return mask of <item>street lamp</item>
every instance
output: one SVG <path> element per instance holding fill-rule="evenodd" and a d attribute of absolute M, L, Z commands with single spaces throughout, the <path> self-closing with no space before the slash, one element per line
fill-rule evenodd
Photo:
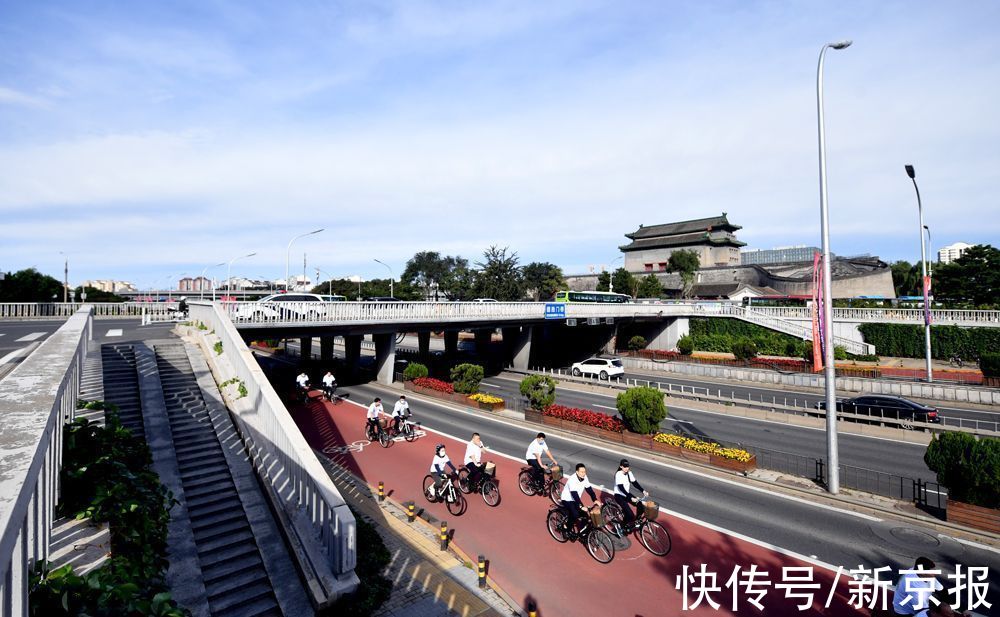
<path fill-rule="evenodd" d="M 317 275 L 317 283 L 320 276 L 320 272 L 329 277 L 329 282 L 328 295 L 332 296 L 332 288 L 333 276 L 318 267 L 315 268 Z"/>
<path fill-rule="evenodd" d="M 384 266 L 389 270 L 390 276 L 390 297 L 394 297 L 394 290 L 393 286 L 394 274 L 390 266 L 381 261 L 375 258 L 374 261 Z"/>
<path fill-rule="evenodd" d="M 68 283 L 68 253 L 61 251 L 60 250 L 59 254 L 64 256 L 65 259 L 64 264 L 64 297 L 63 302 L 66 303 L 68 302 L 68 292 L 69 288 Z"/>
<path fill-rule="evenodd" d="M 613 260 L 609 266 L 609 293 L 613 293 L 613 266 L 616 261 L 622 260 L 624 256 L 619 256 Z"/>
<path fill-rule="evenodd" d="M 927 260 L 928 266 L 928 276 L 932 278 L 933 276 L 933 265 L 934 261 L 933 256 L 934 254 L 932 246 L 931 233 L 929 228 L 927 225 L 923 225 L 923 228 L 926 233 L 927 237 L 927 251 L 931 257 Z"/>
<path fill-rule="evenodd" d="M 915 178 L 915 170 L 913 165 L 907 164 L 904 169 L 912 182 L 916 193 L 920 228 L 921 263 L 922 269 L 922 286 L 924 299 L 925 329 L 925 363 L 928 383 L 933 383 L 931 351 L 931 341 L 930 294 L 924 231 L 926 227 L 923 223 L 922 203 L 919 190 Z"/>
<path fill-rule="evenodd" d="M 831 494 L 837 494 L 839 490 L 839 455 L 837 441 L 836 379 L 833 341 L 832 312 L 831 255 L 829 233 L 829 219 L 827 193 L 825 136 L 823 96 L 823 69 L 825 56 L 827 49 L 842 50 L 851 45 L 852 41 L 847 40 L 836 43 L 827 44 L 822 47 L 819 57 L 817 73 L 817 94 L 821 225 L 822 247 L 823 258 L 822 267 L 823 308 L 822 315 L 823 331 L 825 382 L 828 469 L 827 488 Z"/>
<path fill-rule="evenodd" d="M 316 230 L 293 237 L 288 244 L 286 252 L 286 273 L 285 282 L 286 292 L 289 291 L 289 276 L 290 250 L 293 242 L 298 239 L 307 236 L 317 234 L 325 230 L 321 228 Z"/>
<path fill-rule="evenodd" d="M 201 278 L 199 283 L 200 293 L 200 299 L 204 299 L 204 285 L 206 278 L 205 279 L 206 274 L 209 269 L 219 267 L 226 264 L 226 262 L 222 262 L 211 266 L 207 266 L 202 270 Z M 214 300 L 214 284 L 213 286 L 213 302 Z"/>
<path fill-rule="evenodd" d="M 232 263 L 240 259 L 247 258 L 257 255 L 255 252 L 249 254 L 235 257 L 228 262 L 227 269 L 227 290 L 232 296 L 231 267 Z"/>

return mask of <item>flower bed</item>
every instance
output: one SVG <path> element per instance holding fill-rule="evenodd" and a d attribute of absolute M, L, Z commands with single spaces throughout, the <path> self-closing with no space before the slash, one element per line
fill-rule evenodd
<path fill-rule="evenodd" d="M 411 380 L 413 384 L 419 387 L 436 391 L 448 394 L 454 393 L 454 388 L 452 384 L 438 379 L 426 377 Z"/>
<path fill-rule="evenodd" d="M 730 460 L 740 463 L 749 463 L 754 457 L 748 451 L 736 448 L 728 448 L 711 442 L 707 442 L 672 434 L 659 433 L 653 437 L 654 442 L 661 443 L 700 453 L 707 454 L 721 459 Z"/>
<path fill-rule="evenodd" d="M 467 397 L 469 401 L 477 404 L 480 409 L 491 411 L 504 408 L 504 399 L 491 395 L 482 393 L 478 393 Z"/>
<path fill-rule="evenodd" d="M 434 378 L 418 378 L 411 381 L 404 382 L 404 389 L 451 402 L 466 406 L 489 411 L 493 411 L 504 408 L 504 399 L 487 394 L 478 393 L 473 395 L 468 395 L 454 392 L 452 384 Z"/>
<path fill-rule="evenodd" d="M 624 426 L 618 418 L 605 414 L 584 409 L 570 407 L 558 405 L 551 405 L 543 411 L 543 416 L 551 417 L 569 421 L 603 430 L 619 433 L 624 432 Z"/>

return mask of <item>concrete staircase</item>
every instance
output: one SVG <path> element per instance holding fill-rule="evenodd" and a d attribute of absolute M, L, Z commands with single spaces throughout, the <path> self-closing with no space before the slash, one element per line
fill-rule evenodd
<path fill-rule="evenodd" d="M 162 386 L 164 401 L 189 520 L 211 615 L 256 617 L 282 614 L 260 552 L 196 378 L 183 345 L 155 345 L 156 363 Z"/>
<path fill-rule="evenodd" d="M 134 436 L 145 439 L 145 433 L 141 407 L 134 349 L 131 345 L 106 345 L 101 347 L 104 401 L 118 406 L 122 426 L 130 430 Z"/>
<path fill-rule="evenodd" d="M 91 340 L 88 345 L 88 351 L 85 357 L 80 388 L 80 398 L 87 401 L 105 401 L 104 393 L 102 352 L 99 344 Z M 104 425 L 104 412 L 100 410 L 92 410 L 82 409 L 76 411 L 75 418 L 85 418 L 91 422 Z"/>

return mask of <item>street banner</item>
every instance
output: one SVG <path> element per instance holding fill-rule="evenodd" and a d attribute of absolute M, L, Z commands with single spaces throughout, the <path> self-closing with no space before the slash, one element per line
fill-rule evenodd
<path fill-rule="evenodd" d="M 817 251 L 814 255 L 813 288 L 812 309 L 811 313 L 812 319 L 813 356 L 814 372 L 818 372 L 824 369 L 822 346 L 821 304 L 822 300 L 820 269 L 821 255 Z"/>
<path fill-rule="evenodd" d="M 923 283 L 924 310 L 925 320 L 925 325 L 932 325 L 931 300 L 931 280 L 930 276 L 923 276 Z"/>

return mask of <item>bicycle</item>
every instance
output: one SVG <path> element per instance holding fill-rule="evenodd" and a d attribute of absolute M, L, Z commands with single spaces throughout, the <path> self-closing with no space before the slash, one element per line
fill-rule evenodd
<path fill-rule="evenodd" d="M 337 388 L 337 384 L 333 384 L 332 386 L 323 386 L 323 396 L 327 402 L 332 402 L 335 397 L 339 403 L 341 396 L 334 394 Z"/>
<path fill-rule="evenodd" d="M 412 442 L 417 438 L 415 424 L 420 425 L 410 421 L 411 414 L 401 417 L 400 426 L 398 430 L 393 426 L 392 428 L 386 427 L 386 431 L 392 439 L 397 436 L 401 436 L 408 442 Z"/>
<path fill-rule="evenodd" d="M 539 495 L 548 495 L 550 499 L 555 505 L 559 505 L 564 482 L 561 467 L 554 465 L 545 465 L 545 477 L 540 485 L 534 468 L 530 466 L 523 466 L 518 477 L 518 484 L 521 492 L 528 496 Z"/>
<path fill-rule="evenodd" d="M 449 512 L 454 516 L 459 516 L 464 513 L 467 507 L 467 502 L 461 491 L 456 489 L 454 480 L 456 479 L 456 475 L 450 475 L 447 482 L 442 483 L 441 487 L 435 490 L 434 485 L 436 480 L 435 476 L 431 474 L 427 474 L 423 480 L 423 493 L 425 498 L 431 503 L 437 503 L 444 502 Z"/>
<path fill-rule="evenodd" d="M 304 385 L 296 385 L 296 399 L 299 405 L 305 405 L 309 402 L 310 398 L 310 386 L 308 383 Z"/>
<path fill-rule="evenodd" d="M 546 522 L 549 533 L 558 543 L 581 540 L 584 544 L 589 554 L 598 562 L 604 564 L 610 563 L 614 559 L 615 549 L 613 537 L 604 527 L 605 522 L 600 510 L 595 503 L 588 511 L 588 516 L 583 517 L 584 523 L 580 530 L 575 529 L 576 525 L 568 525 L 569 516 L 564 506 L 560 505 L 550 508 L 547 515 Z"/>
<path fill-rule="evenodd" d="M 644 501 L 642 511 L 637 515 L 630 528 L 624 523 L 624 514 L 620 505 L 617 501 L 607 501 L 602 505 L 601 510 L 611 534 L 619 538 L 623 538 L 629 533 L 635 533 L 644 547 L 650 552 L 658 556 L 663 556 L 669 553 L 672 547 L 672 540 L 669 533 L 665 527 L 656 521 L 659 511 L 657 504 L 652 501 Z"/>
<path fill-rule="evenodd" d="M 468 468 L 463 466 L 459 471 L 458 476 L 459 489 L 466 494 L 470 494 L 474 492 L 480 493 L 485 503 L 491 507 L 495 507 L 499 505 L 501 498 L 498 482 L 495 478 L 495 464 L 491 463 L 487 463 L 479 475 L 478 479 L 474 481 L 470 479 L 470 473 Z"/>
<path fill-rule="evenodd" d="M 380 417 L 377 430 L 372 428 L 371 424 L 366 421 L 365 430 L 366 437 L 370 442 L 378 441 L 383 448 L 390 447 L 391 439 L 386 430 L 386 427 L 383 425 L 384 419 Z"/>
<path fill-rule="evenodd" d="M 956 355 L 952 355 L 949 359 L 949 363 L 951 367 L 960 368 L 964 368 L 966 363 L 960 356 Z"/>

